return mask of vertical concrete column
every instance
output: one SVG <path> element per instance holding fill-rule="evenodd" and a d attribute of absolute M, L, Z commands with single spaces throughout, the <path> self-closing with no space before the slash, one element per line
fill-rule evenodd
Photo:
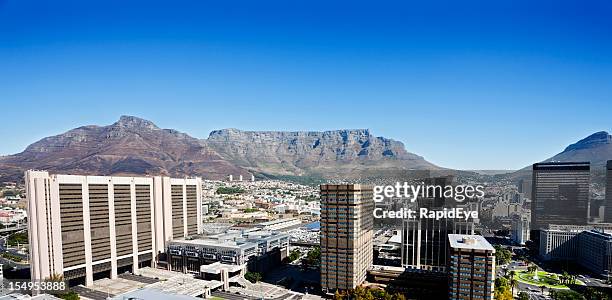
<path fill-rule="evenodd" d="M 37 254 L 40 267 L 38 271 L 40 279 L 44 280 L 50 276 L 49 263 L 51 252 L 50 254 L 49 243 L 50 241 L 46 238 L 49 224 L 47 222 L 47 205 L 48 201 L 46 193 L 46 184 L 47 178 L 43 178 L 39 177 L 34 179 L 35 192 L 37 200 L 36 206 L 37 218 L 31 221 L 37 223 L 37 235 L 45 237 L 38 240 L 38 250 Z"/>
<path fill-rule="evenodd" d="M 118 269 L 117 260 L 117 246 L 116 237 L 115 216 L 114 193 L 114 182 L 111 176 L 108 180 L 108 190 L 109 222 L 110 243 L 111 265 L 111 279 L 116 279 L 118 275 L 117 267 Z"/>
<path fill-rule="evenodd" d="M 135 184 L 133 177 L 130 182 L 131 215 L 132 233 L 132 243 L 133 249 L 132 256 L 133 262 L 132 269 L 132 273 L 137 274 L 138 272 L 138 258 L 137 223 L 136 203 L 136 199 Z"/>
<path fill-rule="evenodd" d="M 91 228 L 90 224 L 91 220 L 90 215 L 89 201 L 88 182 L 87 177 L 83 176 L 81 180 L 82 188 L 83 210 L 84 240 L 86 272 L 86 286 L 90 286 L 93 285 L 93 278 L 92 257 L 91 234 Z"/>
<path fill-rule="evenodd" d="M 182 198 L 183 208 L 183 230 L 184 228 L 183 237 L 184 237 L 188 235 L 187 216 L 187 192 L 186 188 L 187 180 L 182 180 L 183 200 Z"/>
<path fill-rule="evenodd" d="M 172 203 L 171 186 L 170 177 L 162 177 L 163 185 L 163 217 L 164 241 L 163 239 L 164 245 L 165 249 L 165 243 L 173 238 L 172 221 Z"/>
<path fill-rule="evenodd" d="M 202 205 L 202 179 L 198 176 L 196 179 L 196 191 L 197 197 L 196 195 L 197 202 L 197 218 L 196 216 L 197 224 L 197 233 L 202 235 L 203 227 Z"/>
<path fill-rule="evenodd" d="M 40 240 L 37 220 L 40 219 L 36 204 L 41 200 L 37 193 L 34 175 L 32 171 L 26 171 L 25 174 L 26 194 L 28 202 L 27 210 L 28 216 L 29 243 L 30 247 L 29 259 L 31 268 L 31 280 L 41 280 L 39 256 L 38 253 L 40 252 L 38 242 Z"/>
<path fill-rule="evenodd" d="M 60 224 L 61 224 L 60 208 L 59 189 L 59 183 L 56 177 L 54 176 L 49 179 L 50 208 L 51 218 L 51 227 L 53 246 L 53 254 L 54 268 L 53 273 L 57 273 L 63 276 L 63 259 L 62 236 Z"/>
<path fill-rule="evenodd" d="M 149 202 L 150 208 L 151 230 L 151 242 L 152 248 L 151 246 L 152 258 L 152 267 L 157 267 L 157 246 L 156 242 L 157 238 L 156 225 L 157 227 L 155 197 L 156 194 L 154 189 L 156 188 L 155 179 L 152 179 L 149 184 L 150 184 L 150 204 Z"/>
<path fill-rule="evenodd" d="M 153 195 L 154 199 L 153 202 L 154 216 L 153 223 L 154 227 L 152 232 L 155 237 L 154 252 L 154 258 L 157 258 L 157 254 L 160 252 L 165 252 L 165 242 L 164 238 L 165 234 L 164 219 L 164 209 L 163 205 L 164 197 L 164 185 L 162 177 L 157 176 L 153 178 Z"/>

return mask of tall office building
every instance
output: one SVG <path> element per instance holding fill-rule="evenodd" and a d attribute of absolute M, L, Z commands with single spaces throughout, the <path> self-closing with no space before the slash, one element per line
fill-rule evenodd
<path fill-rule="evenodd" d="M 494 284 L 495 278 L 495 249 L 488 243 L 484 237 L 477 235 L 465 235 L 449 234 L 448 237 L 450 258 L 448 262 L 449 270 L 449 299 L 453 300 L 466 299 L 493 299 Z"/>
<path fill-rule="evenodd" d="M 321 283 L 323 291 L 329 292 L 352 289 L 366 280 L 366 272 L 373 262 L 373 196 L 371 187 L 357 184 L 348 185 L 320 185 L 321 209 L 321 219 L 320 240 L 321 248 Z"/>
<path fill-rule="evenodd" d="M 448 249 L 448 234 L 474 234 L 474 220 L 463 221 L 463 220 L 444 218 L 438 220 L 430 218 L 419 218 L 418 215 L 416 219 L 403 219 L 402 240 L 401 252 L 402 260 L 402 266 L 406 268 L 425 270 L 437 272 L 446 272 Z M 441 210 L 445 208 L 449 208 L 461 206 L 468 210 L 469 204 L 458 204 L 455 200 L 445 199 L 442 194 L 435 197 L 425 198 L 420 198 L 413 203 L 408 203 L 404 206 L 418 211 L 419 208 L 426 208 L 430 210 Z M 436 178 L 429 178 L 424 181 L 426 185 L 444 186 L 448 185 L 452 185 L 453 177 L 438 177 Z"/>
<path fill-rule="evenodd" d="M 116 177 L 98 176 L 52 175 L 45 171 L 27 171 L 25 175 L 26 191 L 28 201 L 31 278 L 35 280 L 43 280 L 55 274 L 63 275 L 65 279 L 77 283 L 92 285 L 94 274 L 116 279 L 118 273 L 127 270 L 137 273 L 138 267 L 155 265 L 159 253 L 165 252 L 166 241 L 199 233 L 202 229 L 201 204 L 201 182 L 200 178 L 188 179 L 176 179 L 165 177 Z"/>
<path fill-rule="evenodd" d="M 610 161 L 607 161 L 606 172 L 606 178 L 605 203 L 605 207 L 604 212 L 605 216 L 604 220 L 608 223 L 612 223 L 612 160 L 608 160 Z"/>
<path fill-rule="evenodd" d="M 444 218 L 437 220 L 430 218 L 405 219 L 403 222 L 401 253 L 402 259 L 402 266 L 406 268 L 432 271 L 437 272 L 446 272 L 448 251 L 448 240 L 447 238 L 448 234 L 474 234 L 474 221 L 461 221 L 452 219 Z"/>
<path fill-rule="evenodd" d="M 586 225 L 588 220 L 589 187 L 590 183 L 590 163 L 586 162 L 568 162 L 564 163 L 558 162 L 550 163 L 537 163 L 533 165 L 532 185 L 533 195 L 531 215 L 531 222 L 532 240 L 538 245 L 539 230 L 547 228 L 549 224 L 560 225 Z"/>

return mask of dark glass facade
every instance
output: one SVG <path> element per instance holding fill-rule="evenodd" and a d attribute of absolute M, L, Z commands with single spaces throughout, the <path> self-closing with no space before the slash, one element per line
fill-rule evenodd
<path fill-rule="evenodd" d="M 564 225 L 586 225 L 588 221 L 588 210 L 590 178 L 590 165 L 588 162 L 572 163 L 558 163 L 538 163 L 533 165 L 532 191 L 533 197 L 531 218 L 532 216 L 531 226 L 532 230 L 538 230 L 547 228 L 549 224 Z"/>

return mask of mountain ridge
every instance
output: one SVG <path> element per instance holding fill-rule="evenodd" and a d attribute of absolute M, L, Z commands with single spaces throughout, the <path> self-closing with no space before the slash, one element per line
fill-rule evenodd
<path fill-rule="evenodd" d="M 313 174 L 329 177 L 347 175 L 341 173 L 364 172 L 371 169 L 440 169 L 422 157 L 407 151 L 403 143 L 391 139 L 373 136 L 369 129 L 345 129 L 322 131 L 244 131 L 233 128 L 212 131 L 206 139 L 199 139 L 174 129 L 161 129 L 151 121 L 132 116 L 122 116 L 114 123 L 106 126 L 92 125 L 81 126 L 57 135 L 46 137 L 27 146 L 25 150 L 16 154 L 0 157 L 0 179 L 20 179 L 26 169 L 46 169 L 52 172 L 105 175 L 146 175 L 201 176 L 205 178 L 220 179 L 230 174 L 237 175 L 260 174 L 305 176 Z"/>

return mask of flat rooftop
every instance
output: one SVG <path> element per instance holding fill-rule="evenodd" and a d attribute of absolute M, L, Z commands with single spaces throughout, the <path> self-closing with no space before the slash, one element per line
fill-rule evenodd
<path fill-rule="evenodd" d="M 482 236 L 478 235 L 449 234 L 448 237 L 450 244 L 452 248 L 460 249 L 464 249 L 483 250 L 495 251 L 494 247 Z"/>
<path fill-rule="evenodd" d="M 162 291 L 157 289 L 147 288 L 143 288 L 127 293 L 118 296 L 112 299 L 118 300 L 129 299 L 136 299 L 159 300 L 192 300 L 203 299 L 187 295 L 180 295 Z"/>

